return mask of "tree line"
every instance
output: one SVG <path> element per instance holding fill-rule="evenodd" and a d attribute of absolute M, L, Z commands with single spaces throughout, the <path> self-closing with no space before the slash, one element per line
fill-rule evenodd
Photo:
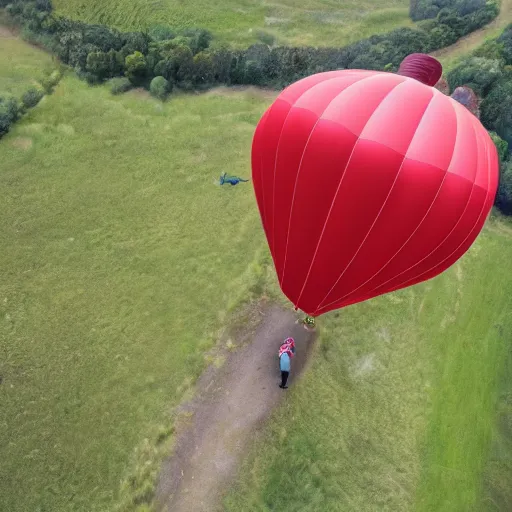
<path fill-rule="evenodd" d="M 62 62 L 74 68 L 82 78 L 93 84 L 116 78 L 112 83 L 112 92 L 121 92 L 132 86 L 145 87 L 158 97 L 164 98 L 175 87 L 186 90 L 207 88 L 216 85 L 251 85 L 281 88 L 310 74 L 338 69 L 356 68 L 395 71 L 405 56 L 415 52 L 427 53 L 449 45 L 465 35 L 485 25 L 497 16 L 500 9 L 496 0 L 443 0 L 445 4 L 432 19 L 425 19 L 414 28 L 399 28 L 388 33 L 370 37 L 342 48 L 327 48 L 270 46 L 262 42 L 243 50 L 239 50 L 212 44 L 212 35 L 204 29 L 177 30 L 164 26 L 157 26 L 145 32 L 120 32 L 104 25 L 93 25 L 60 17 L 53 13 L 50 0 L 15 0 L 7 5 L 7 11 L 13 20 L 24 27 L 24 36 L 56 54 Z M 0 0 L 0 4 L 6 4 L 8 0 Z"/>
<path fill-rule="evenodd" d="M 499 152 L 501 163 L 500 184 L 496 204 L 505 214 L 512 215 L 512 161 L 509 150 L 512 145 L 512 24 L 510 24 L 498 38 L 486 42 L 447 74 L 447 81 L 452 89 L 463 85 L 474 90 L 479 98 L 480 119 L 486 128 L 492 131 L 492 135 Z"/>

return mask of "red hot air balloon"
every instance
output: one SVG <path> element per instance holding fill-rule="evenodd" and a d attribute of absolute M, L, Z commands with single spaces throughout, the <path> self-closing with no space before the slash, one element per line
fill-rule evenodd
<path fill-rule="evenodd" d="M 252 174 L 260 214 L 282 291 L 297 308 L 314 316 L 427 280 L 446 270 L 467 251 L 481 230 L 493 204 L 498 182 L 498 157 L 494 144 L 481 124 L 465 107 L 432 87 L 441 77 L 442 67 L 433 57 L 415 53 L 404 60 L 398 74 L 360 70 L 343 70 L 317 74 L 296 82 L 284 90 L 260 120 L 254 136 L 252 152 Z"/>

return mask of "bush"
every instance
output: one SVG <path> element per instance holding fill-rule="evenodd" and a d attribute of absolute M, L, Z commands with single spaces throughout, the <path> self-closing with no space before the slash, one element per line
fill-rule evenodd
<path fill-rule="evenodd" d="M 508 143 L 501 138 L 496 132 L 490 131 L 489 134 L 495 145 L 501 162 L 505 162 L 509 158 L 508 147 L 509 147 Z"/>
<path fill-rule="evenodd" d="M 495 131 L 501 138 L 507 141 L 509 145 L 512 144 L 512 110 L 510 106 L 512 105 L 512 81 L 502 80 L 493 86 L 487 97 L 484 98 L 481 105 L 481 118 L 483 123 L 487 129 Z"/>
<path fill-rule="evenodd" d="M 504 44 L 499 42 L 496 40 L 489 40 L 479 47 L 473 52 L 473 56 L 485 58 L 489 60 L 497 60 L 501 61 L 504 60 Z"/>
<path fill-rule="evenodd" d="M 22 103 L 26 110 L 35 107 L 40 101 L 44 97 L 44 93 L 42 90 L 32 87 L 25 92 L 22 96 Z"/>
<path fill-rule="evenodd" d="M 63 73 L 61 69 L 57 69 L 45 74 L 45 75 L 40 81 L 41 86 L 45 94 L 51 94 L 58 83 L 59 83 Z"/>
<path fill-rule="evenodd" d="M 512 214 L 512 162 L 508 161 L 501 166 L 500 179 L 498 191 L 496 201 L 497 205 L 503 213 L 508 214 L 508 215 Z"/>
<path fill-rule="evenodd" d="M 20 105 L 17 99 L 10 95 L 0 95 L 0 137 L 6 134 L 9 130 L 11 125 L 19 118 L 21 114 Z"/>
<path fill-rule="evenodd" d="M 158 76 L 153 78 L 150 84 L 150 91 L 151 95 L 161 100 L 165 100 L 168 95 L 170 91 L 170 85 L 169 81 L 162 76 Z"/>
<path fill-rule="evenodd" d="M 451 91 L 460 86 L 466 85 L 472 88 L 479 96 L 485 96 L 491 87 L 502 75 L 502 69 L 500 61 L 496 60 L 491 60 L 480 57 L 471 57 L 466 59 L 459 65 L 447 74 L 447 78 Z"/>
<path fill-rule="evenodd" d="M 115 95 L 120 94 L 126 92 L 132 88 L 132 84 L 128 78 L 124 77 L 118 77 L 110 80 L 109 82 L 110 92 Z"/>
<path fill-rule="evenodd" d="M 410 5 L 410 16 L 413 21 L 417 21 L 434 18 L 444 9 L 452 10 L 458 17 L 462 17 L 484 8 L 486 4 L 486 0 L 411 0 Z"/>
<path fill-rule="evenodd" d="M 506 28 L 501 35 L 497 40 L 497 43 L 502 45 L 503 49 L 502 50 L 502 55 L 505 60 L 506 64 L 512 64 L 512 23 L 506 27 Z"/>

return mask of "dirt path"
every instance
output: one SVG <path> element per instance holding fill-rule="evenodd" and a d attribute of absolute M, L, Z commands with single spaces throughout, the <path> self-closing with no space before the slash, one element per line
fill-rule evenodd
<path fill-rule="evenodd" d="M 266 307 L 255 312 L 258 325 L 255 331 L 240 333 L 234 340 L 238 348 L 229 352 L 226 360 L 220 369 L 210 368 L 201 378 L 199 384 L 200 393 L 193 402 L 185 406 L 184 411 L 192 414 L 189 424 L 178 429 L 174 454 L 163 466 L 157 491 L 158 509 L 170 512 L 214 512 L 220 508 L 222 499 L 236 473 L 237 468 L 249 446 L 276 405 L 287 398 L 288 391 L 278 388 L 279 376 L 277 353 L 280 342 L 287 336 L 295 337 L 297 353 L 292 363 L 292 371 L 289 382 L 291 386 L 304 367 L 316 336 L 297 323 L 297 316 L 292 312 L 276 307 Z"/>
<path fill-rule="evenodd" d="M 454 44 L 434 52 L 431 55 L 439 59 L 449 59 L 469 53 L 474 50 L 484 42 L 486 38 L 493 35 L 493 32 L 498 32 L 511 22 L 512 24 L 512 0 L 501 0 L 500 12 L 496 19 L 484 27 L 471 33 L 460 39 Z"/>

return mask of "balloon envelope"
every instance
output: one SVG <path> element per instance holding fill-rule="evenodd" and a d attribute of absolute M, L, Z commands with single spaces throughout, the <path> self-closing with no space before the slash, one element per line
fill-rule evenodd
<path fill-rule="evenodd" d="M 494 144 L 481 124 L 466 108 L 441 92 L 410 77 L 390 73 L 359 70 L 342 70 L 313 75 L 293 84 L 282 92 L 260 121 L 255 132 L 252 151 L 252 173 L 258 207 L 282 291 L 298 309 L 315 316 L 432 278 L 449 267 L 467 251 L 479 233 L 492 207 L 498 183 L 498 158 Z"/>

